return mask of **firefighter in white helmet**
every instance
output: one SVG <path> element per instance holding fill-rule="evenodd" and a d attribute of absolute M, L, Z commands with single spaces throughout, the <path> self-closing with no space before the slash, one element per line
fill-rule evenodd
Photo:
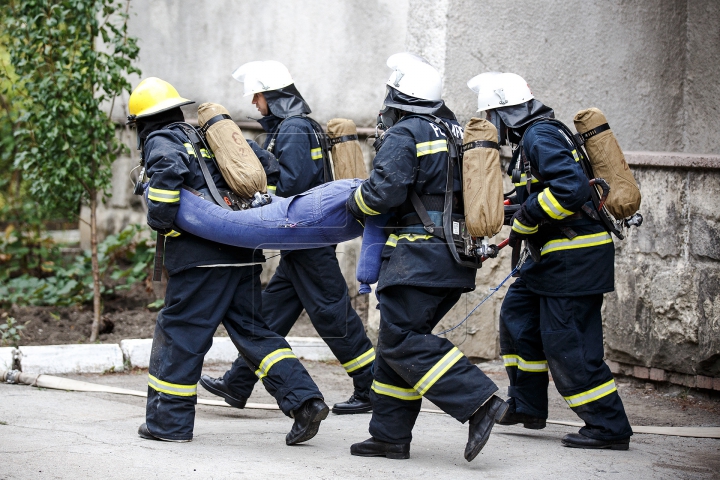
<path fill-rule="evenodd" d="M 585 423 L 578 433 L 565 435 L 561 441 L 565 446 L 578 448 L 627 450 L 632 432 L 612 375 L 604 360 L 601 309 L 604 294 L 614 289 L 614 248 L 611 236 L 594 210 L 588 179 L 579 162 L 579 153 L 571 140 L 573 134 L 565 125 L 554 119 L 554 111 L 535 99 L 526 81 L 517 74 L 490 72 L 473 77 L 467 84 L 477 95 L 478 107 L 497 128 L 500 142 L 516 145 L 508 171 L 516 187 L 512 201 L 521 207 L 511 220 L 510 244 L 519 253 L 521 240 L 535 253 L 522 265 L 518 279 L 509 287 L 500 312 L 500 350 L 510 379 L 508 412 L 496 421 L 503 425 L 523 424 L 526 429 L 545 428 L 548 411 L 547 394 L 549 369 L 558 390 L 572 409 Z"/>
<path fill-rule="evenodd" d="M 282 252 L 279 265 L 263 293 L 263 314 L 269 327 L 275 332 L 285 337 L 305 309 L 313 325 L 353 380 L 354 392 L 347 401 L 334 405 L 332 411 L 337 414 L 352 414 L 368 412 L 372 409 L 369 397 L 375 351 L 366 333 L 361 320 L 351 305 L 347 285 L 342 275 L 333 245 L 311 249 Z M 298 194 L 331 180 L 328 158 L 321 142 L 324 137 L 322 128 L 308 116 L 311 110 L 297 89 L 287 68 L 278 61 L 257 61 L 244 64 L 233 73 L 234 78 L 243 83 L 245 97 L 251 97 L 262 117 L 259 121 L 268 134 L 263 146 L 277 157 L 280 167 L 279 180 L 268 188 L 276 195 L 286 197 Z M 253 390 L 258 377 L 239 356 L 230 369 L 221 378 L 201 377 L 201 385 L 209 391 L 224 398 L 231 405 L 242 408 Z"/>
<path fill-rule="evenodd" d="M 469 436 L 464 455 L 467 461 L 473 461 L 488 440 L 496 415 L 504 413 L 507 406 L 496 394 L 498 387 L 465 357 L 447 338 L 433 335 L 432 330 L 464 293 L 474 289 L 476 270 L 456 263 L 444 239 L 424 228 L 419 216 L 418 201 L 437 227 L 441 227 L 448 174 L 449 142 L 462 141 L 462 130 L 454 115 L 442 100 L 442 81 L 439 72 L 422 58 L 408 53 L 392 55 L 386 64 L 392 69 L 378 126 L 386 132 L 376 144 L 377 154 L 369 177 L 348 200 L 348 208 L 361 222 L 368 216 L 392 214 L 397 222 L 397 227 L 386 243 L 376 292 L 381 316 L 372 395 L 373 412 L 369 427 L 371 438 L 351 446 L 351 454 L 361 456 L 382 456 L 395 459 L 409 458 L 412 430 L 419 412 L 423 396 L 461 422 L 469 422 Z M 458 168 L 454 168 L 454 211 L 463 204 Z"/>

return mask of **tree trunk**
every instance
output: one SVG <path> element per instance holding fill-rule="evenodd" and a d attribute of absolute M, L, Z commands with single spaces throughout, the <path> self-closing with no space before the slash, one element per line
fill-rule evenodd
<path fill-rule="evenodd" d="M 90 342 L 94 342 L 98 339 L 100 327 L 101 307 L 101 296 L 100 287 L 101 289 L 98 255 L 97 224 L 96 220 L 97 200 L 97 192 L 91 190 L 90 195 L 90 225 L 91 247 L 91 257 L 93 281 L 94 292 L 93 301 L 93 319 Z"/>

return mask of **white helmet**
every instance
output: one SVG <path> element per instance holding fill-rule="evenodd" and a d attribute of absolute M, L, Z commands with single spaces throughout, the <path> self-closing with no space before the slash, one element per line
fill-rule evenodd
<path fill-rule="evenodd" d="M 512 73 L 486 72 L 474 77 L 467 82 L 468 87 L 478 95 L 478 112 L 492 109 L 521 104 L 533 99 L 534 97 L 526 81 L 518 75 Z"/>
<path fill-rule="evenodd" d="M 417 98 L 433 101 L 437 101 L 441 100 L 442 90 L 442 79 L 440 73 L 423 58 L 413 54 L 405 52 L 392 55 L 387 59 L 387 66 L 394 70 L 387 82 L 388 85 L 407 95 Z"/>
<path fill-rule="evenodd" d="M 244 96 L 247 96 L 267 91 L 276 90 L 294 83 L 289 71 L 283 64 L 277 61 L 255 61 L 246 63 L 236 69 L 232 74 L 233 78 L 244 83 Z"/>

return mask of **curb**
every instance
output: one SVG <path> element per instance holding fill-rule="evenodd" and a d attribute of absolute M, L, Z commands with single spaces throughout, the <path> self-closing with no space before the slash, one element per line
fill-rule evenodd
<path fill-rule="evenodd" d="M 117 344 L 61 345 L 35 346 L 21 346 L 17 349 L 9 347 L 0 348 L 0 369 L 11 370 L 16 356 L 21 369 L 24 373 L 41 374 L 66 374 L 116 372 L 122 371 L 126 368 L 148 368 L 152 344 L 152 339 L 126 339 Z M 335 357 L 322 339 L 314 337 L 287 337 L 286 339 L 299 359 L 319 361 L 335 360 Z M 230 364 L 238 357 L 238 351 L 229 337 L 213 337 L 213 345 L 204 358 L 204 364 L 224 363 Z"/>

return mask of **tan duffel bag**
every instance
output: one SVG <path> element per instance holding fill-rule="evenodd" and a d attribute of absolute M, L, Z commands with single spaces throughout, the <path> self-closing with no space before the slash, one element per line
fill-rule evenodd
<path fill-rule="evenodd" d="M 259 160 L 245 139 L 240 129 L 231 118 L 228 111 L 221 104 L 211 103 L 203 103 L 198 108 L 198 122 L 213 153 L 221 173 L 231 190 L 243 198 L 252 198 L 256 192 L 265 193 L 267 188 L 266 174 Z M 209 127 L 205 127 L 209 122 Z"/>
<path fill-rule="evenodd" d="M 331 153 L 335 180 L 356 178 L 361 179 L 368 179 L 368 172 L 364 160 L 362 151 L 358 139 L 356 124 L 351 119 L 336 118 L 330 120 L 327 124 L 327 133 L 332 145 Z"/>
<path fill-rule="evenodd" d="M 610 127 L 604 114 L 598 108 L 591 108 L 579 111 L 573 119 L 577 131 L 585 142 L 584 147 L 587 152 L 594 176 L 605 179 L 611 188 L 605 205 L 609 213 L 617 219 L 622 219 L 633 216 L 639 209 L 641 202 L 641 193 L 619 145 Z"/>
<path fill-rule="evenodd" d="M 463 147 L 463 192 L 466 228 L 472 237 L 492 237 L 499 233 L 503 225 L 504 216 L 503 193 L 503 173 L 500 163 L 498 144 L 498 135 L 495 126 L 487 120 L 473 117 L 464 128 Z"/>

